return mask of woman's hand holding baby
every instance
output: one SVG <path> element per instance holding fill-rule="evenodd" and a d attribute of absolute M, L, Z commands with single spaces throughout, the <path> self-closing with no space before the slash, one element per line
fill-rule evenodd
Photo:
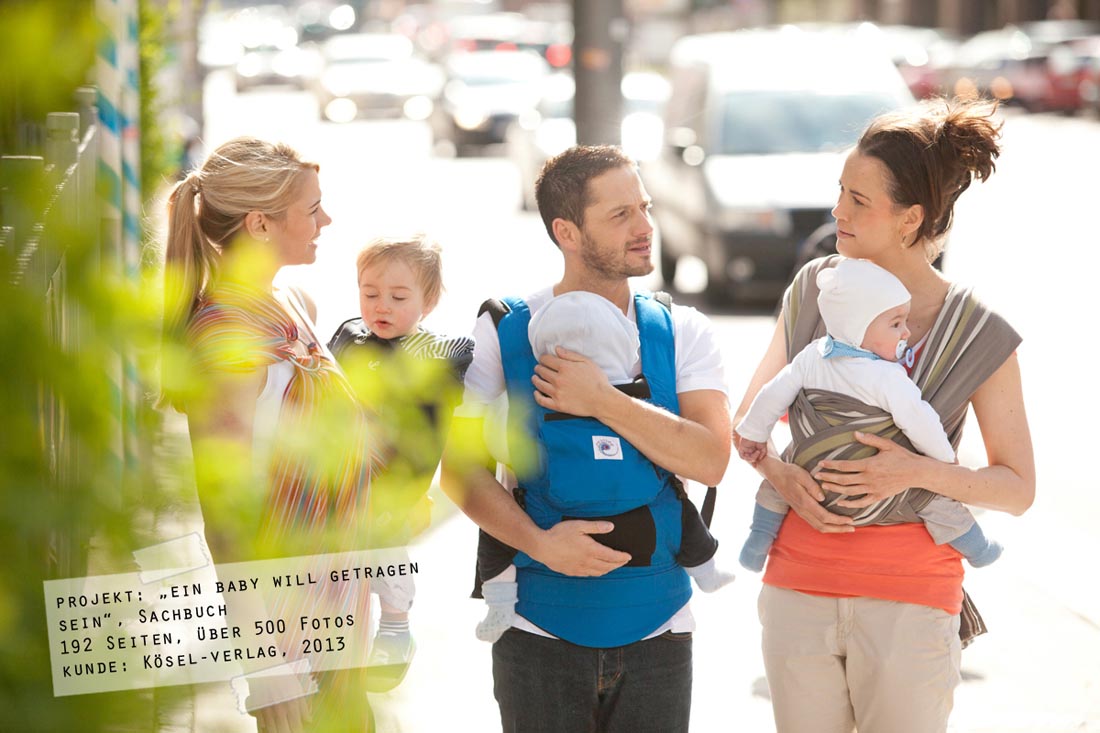
<path fill-rule="evenodd" d="M 770 454 L 757 464 L 757 468 L 794 511 L 816 530 L 823 533 L 845 533 L 854 531 L 853 520 L 849 517 L 832 513 L 819 504 L 825 499 L 821 488 L 810 473 L 797 464 L 787 463 L 778 457 Z"/>
<path fill-rule="evenodd" d="M 855 460 L 823 460 L 814 475 L 824 488 L 830 491 L 860 498 L 839 500 L 836 505 L 851 508 L 865 508 L 889 498 L 913 486 L 921 484 L 916 478 L 920 470 L 920 462 L 927 459 L 906 449 L 890 440 L 871 434 L 854 432 L 856 439 L 863 444 L 877 449 L 878 453 L 868 458 Z"/>

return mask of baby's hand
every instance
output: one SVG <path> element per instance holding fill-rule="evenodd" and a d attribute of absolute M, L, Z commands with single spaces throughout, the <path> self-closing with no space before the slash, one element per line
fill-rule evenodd
<path fill-rule="evenodd" d="M 762 460 L 767 454 L 767 447 L 766 443 L 754 441 L 742 437 L 739 444 L 738 451 L 740 458 L 748 462 L 754 466 Z"/>

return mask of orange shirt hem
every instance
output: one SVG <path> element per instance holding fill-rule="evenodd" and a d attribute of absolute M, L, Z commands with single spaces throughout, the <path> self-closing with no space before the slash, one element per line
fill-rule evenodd
<path fill-rule="evenodd" d="M 962 584 L 964 573 L 960 553 L 948 545 L 936 545 L 922 523 L 858 527 L 853 533 L 825 534 L 818 532 L 791 510 L 786 517 L 771 551 L 763 580 L 767 584 L 813 595 L 829 597 L 869 597 L 940 608 L 951 614 L 960 614 L 963 599 Z"/>

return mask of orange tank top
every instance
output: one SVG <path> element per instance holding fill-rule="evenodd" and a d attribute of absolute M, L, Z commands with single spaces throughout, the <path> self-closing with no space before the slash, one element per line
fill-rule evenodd
<path fill-rule="evenodd" d="M 955 615 L 961 611 L 963 570 L 960 553 L 949 545 L 936 545 L 924 525 L 919 523 L 857 527 L 853 533 L 824 534 L 816 531 L 792 510 L 786 517 L 771 550 L 763 583 L 815 595 L 834 597 L 870 597 L 940 608 Z"/>
<path fill-rule="evenodd" d="M 830 597 L 869 597 L 940 608 L 951 614 L 960 614 L 963 598 L 962 583 L 964 572 L 961 562 L 962 555 L 949 545 L 936 545 L 922 523 L 857 527 L 854 533 L 819 533 L 792 510 L 784 520 L 770 553 L 763 583 L 815 595 Z M 914 350 L 918 356 L 924 344 L 923 339 Z"/>

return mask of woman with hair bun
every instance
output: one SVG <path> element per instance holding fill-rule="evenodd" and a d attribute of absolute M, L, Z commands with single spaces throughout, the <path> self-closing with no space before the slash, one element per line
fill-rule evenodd
<path fill-rule="evenodd" d="M 361 541 L 370 470 L 366 420 L 342 372 L 315 331 L 313 305 L 298 291 L 276 289 L 272 283 L 280 267 L 314 263 L 320 231 L 332 221 L 322 207 L 317 164 L 305 162 L 289 147 L 243 136 L 223 144 L 174 188 L 169 200 L 169 227 L 166 251 L 163 377 L 164 402 L 187 414 L 205 531 L 216 563 L 350 551 Z M 367 729 L 369 719 L 364 692 L 354 675 L 327 673 L 320 681 L 320 700 L 335 689 L 342 697 L 322 704 L 292 693 L 276 678 L 251 679 L 247 708 L 257 717 L 260 731 L 322 730 L 324 714 L 337 714 L 349 729 Z M 369 628 L 369 595 L 366 583 L 346 583 L 340 592 L 321 590 L 300 599 L 286 592 L 266 603 L 228 597 L 230 617 L 237 608 L 239 625 L 249 629 L 264 618 L 285 620 L 289 632 L 278 640 L 288 663 L 299 657 L 300 639 L 292 632 L 302 614 L 317 616 L 327 610 L 353 617 L 358 628 Z M 313 670 L 326 669 L 319 653 L 309 655 Z M 366 642 L 353 652 L 366 660 Z"/>
<path fill-rule="evenodd" d="M 812 261 L 801 270 L 784 296 L 782 316 L 733 421 L 737 426 L 759 390 L 811 341 L 826 334 L 817 305 L 817 275 L 845 257 L 868 260 L 895 275 L 913 296 L 908 322 L 914 354 L 908 372 L 939 415 L 952 445 L 957 450 L 968 406 L 974 410 L 986 448 L 987 466 L 954 466 L 899 446 L 900 432 L 889 420 L 870 420 L 864 431 L 837 435 L 804 427 L 822 423 L 818 411 L 840 410 L 848 417 L 863 405 L 840 401 L 835 393 L 802 393 L 791 409 L 791 425 L 800 427 L 794 444 L 780 456 L 772 449 L 755 467 L 791 507 L 770 550 L 759 603 L 763 654 L 779 733 L 859 730 L 922 733 L 945 731 L 960 673 L 960 648 L 985 629 L 963 588 L 962 556 L 948 544 L 937 545 L 920 522 L 893 516 L 892 507 L 920 506 L 935 495 L 1019 516 L 1033 504 L 1036 474 L 1016 352 L 1021 337 L 968 288 L 949 281 L 931 264 L 941 252 L 957 200 L 975 178 L 984 181 L 994 172 L 1000 128 L 993 118 L 995 106 L 981 101 L 931 100 L 916 108 L 877 117 L 844 162 L 835 209 L 839 255 Z M 855 527 L 850 516 L 876 504 L 884 507 L 882 524 Z"/>

